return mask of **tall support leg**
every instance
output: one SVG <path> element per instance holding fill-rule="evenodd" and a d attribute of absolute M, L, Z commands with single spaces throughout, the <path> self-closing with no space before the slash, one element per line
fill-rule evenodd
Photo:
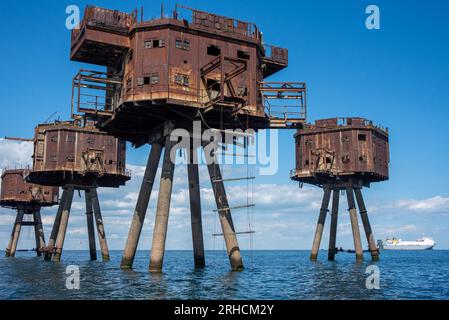
<path fill-rule="evenodd" d="M 232 270 L 239 270 L 243 269 L 243 263 L 235 231 L 227 197 L 219 165 L 215 158 L 212 164 L 208 164 L 208 169 L 215 198 L 217 208 L 227 251 Z"/>
<path fill-rule="evenodd" d="M 155 224 L 153 234 L 151 254 L 149 269 L 150 272 L 161 272 L 162 270 L 163 261 L 165 250 L 165 246 L 167 231 L 171 198 L 175 165 L 171 158 L 172 150 L 175 143 L 176 142 L 170 141 L 170 136 L 166 136 L 165 147 L 163 163 L 156 214 Z"/>
<path fill-rule="evenodd" d="M 44 232 L 42 222 L 40 210 L 37 210 L 33 212 L 33 218 L 35 225 L 34 224 L 36 243 L 36 248 L 37 256 L 41 256 L 42 252 L 45 248 L 46 247 L 45 242 Z"/>
<path fill-rule="evenodd" d="M 351 187 L 347 187 L 346 190 L 349 209 L 350 218 L 352 229 L 354 244 L 355 252 L 356 256 L 356 260 L 359 261 L 363 260 L 363 251 L 362 247 L 359 227 L 358 222 L 357 215 L 354 198 L 354 189 Z"/>
<path fill-rule="evenodd" d="M 55 253 L 53 257 L 53 261 L 59 262 L 61 258 L 63 247 L 66 234 L 70 212 L 73 199 L 74 189 L 73 187 L 68 187 L 67 190 L 66 198 L 64 202 L 64 206 L 59 224 L 59 228 L 55 243 Z"/>
<path fill-rule="evenodd" d="M 336 245 L 336 240 L 337 228 L 338 220 L 339 198 L 339 192 L 338 188 L 333 190 L 332 209 L 331 220 L 330 231 L 329 244 L 328 255 L 328 259 L 329 261 L 333 261 L 335 257 Z"/>
<path fill-rule="evenodd" d="M 379 259 L 379 253 L 376 246 L 372 230 L 370 224 L 367 212 L 363 198 L 361 190 L 362 189 L 356 188 L 354 190 L 360 214 L 368 243 L 369 248 L 372 258 L 373 261 L 378 261 Z"/>
<path fill-rule="evenodd" d="M 121 262 L 121 268 L 127 269 L 132 267 L 137 248 L 149 203 L 157 171 L 161 156 L 162 148 L 162 144 L 153 144 L 151 147 L 151 151 L 148 159 L 146 168 L 140 190 L 132 221 L 124 251 Z"/>
<path fill-rule="evenodd" d="M 92 202 L 95 218 L 99 240 L 100 247 L 102 255 L 102 260 L 105 262 L 109 261 L 110 259 L 109 251 L 106 239 L 105 229 L 104 226 L 101 212 L 96 188 L 91 188 L 89 192 Z"/>
<path fill-rule="evenodd" d="M 23 219 L 24 212 L 22 209 L 18 209 L 15 221 L 10 240 L 10 243 L 8 244 L 8 248 L 6 249 L 5 256 L 12 257 L 14 258 L 17 247 L 18 241 L 20 236 L 21 226 Z"/>
<path fill-rule="evenodd" d="M 97 259 L 96 245 L 95 238 L 94 220 L 93 215 L 93 208 L 91 196 L 89 190 L 85 190 L 85 197 L 86 211 L 87 227 L 89 244 L 90 260 L 92 261 L 96 261 Z"/>
<path fill-rule="evenodd" d="M 60 203 L 57 211 L 49 240 L 45 253 L 44 260 L 47 261 L 51 261 L 52 255 L 54 251 L 54 248 L 59 229 L 61 220 L 62 213 L 64 209 L 65 203 L 67 199 L 67 189 L 65 188 L 64 187 L 63 192 L 60 201 Z"/>
<path fill-rule="evenodd" d="M 324 187 L 324 193 L 322 203 L 318 220 L 310 257 L 311 258 L 309 259 L 313 261 L 317 259 L 319 249 L 323 232 L 326 217 L 330 200 L 331 189 L 328 186 Z"/>
<path fill-rule="evenodd" d="M 192 238 L 193 242 L 194 264 L 196 268 L 201 268 L 205 266 L 205 259 L 203 237 L 201 210 L 200 189 L 198 164 L 196 154 L 196 150 L 193 146 L 193 142 L 190 149 L 190 160 L 187 166 L 188 171 L 189 189 L 190 202 L 191 216 Z"/>

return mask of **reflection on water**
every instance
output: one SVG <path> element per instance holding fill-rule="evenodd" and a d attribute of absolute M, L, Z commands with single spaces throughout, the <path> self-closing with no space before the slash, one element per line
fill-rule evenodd
<path fill-rule="evenodd" d="M 353 254 L 339 253 L 334 262 L 326 262 L 327 253 L 321 250 L 318 262 L 309 262 L 309 251 L 263 251 L 243 252 L 243 257 L 249 260 L 242 272 L 230 272 L 228 261 L 223 252 L 209 251 L 206 256 L 207 268 L 194 270 L 192 253 L 188 251 L 170 251 L 166 253 L 163 273 L 153 274 L 148 273 L 149 252 L 139 252 L 135 259 L 134 270 L 121 270 L 119 267 L 122 251 L 111 251 L 111 261 L 107 263 L 87 261 L 89 252 L 79 251 L 64 251 L 62 263 L 45 262 L 29 253 L 19 253 L 17 258 L 0 258 L 0 299 L 449 299 L 449 251 L 389 252 L 382 253 L 380 261 L 376 263 L 380 270 L 380 290 L 366 290 L 365 283 L 368 274 L 365 274 L 366 267 L 372 263 L 367 255 L 364 262 L 356 263 Z M 65 288 L 66 277 L 65 270 L 68 265 L 79 265 L 81 280 L 80 290 L 69 290 Z"/>

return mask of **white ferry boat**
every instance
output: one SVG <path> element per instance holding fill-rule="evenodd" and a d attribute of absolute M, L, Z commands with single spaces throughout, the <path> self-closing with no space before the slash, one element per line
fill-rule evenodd
<path fill-rule="evenodd" d="M 396 238 L 386 239 L 385 243 L 380 239 L 378 242 L 379 249 L 388 250 L 431 250 L 436 245 L 435 241 L 431 238 L 427 237 L 423 237 L 419 239 L 414 241 L 405 241 Z"/>

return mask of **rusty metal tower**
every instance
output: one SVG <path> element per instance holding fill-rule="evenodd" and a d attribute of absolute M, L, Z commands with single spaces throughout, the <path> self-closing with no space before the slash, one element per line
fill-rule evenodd
<path fill-rule="evenodd" d="M 42 251 L 45 251 L 45 240 L 41 217 L 41 207 L 49 207 L 58 204 L 58 193 L 59 189 L 56 187 L 47 187 L 30 183 L 26 183 L 24 179 L 28 170 L 20 169 L 17 170 L 5 170 L 2 175 L 0 199 L 0 206 L 17 210 L 17 213 L 10 239 L 5 254 L 8 257 L 14 257 L 16 253 L 17 247 L 22 226 L 33 226 L 34 228 L 36 245 L 35 249 L 38 256 L 42 256 Z"/>
<path fill-rule="evenodd" d="M 97 191 L 97 187 L 109 187 L 118 188 L 131 178 L 126 169 L 126 146 L 124 142 L 98 130 L 92 122 L 70 121 L 41 124 L 36 127 L 34 141 L 33 170 L 27 174 L 26 180 L 33 183 L 37 183 L 45 185 L 62 187 L 63 191 L 46 251 L 45 259 L 49 260 L 60 261 L 62 253 L 73 198 L 75 190 L 84 191 L 85 196 L 87 224 L 89 241 L 90 259 L 97 260 L 94 225 L 94 217 L 100 244 L 103 261 L 109 261 L 109 253 L 103 221 Z"/>
<path fill-rule="evenodd" d="M 346 192 L 352 229 L 356 259 L 363 260 L 363 252 L 357 216 L 357 210 L 355 202 L 357 202 L 369 249 L 373 260 L 378 260 L 379 254 L 374 238 L 362 194 L 362 187 L 369 187 L 371 183 L 388 180 L 389 158 L 388 130 L 375 126 L 372 122 L 362 118 L 330 118 L 332 119 L 317 120 L 314 125 L 307 125 L 296 132 L 296 167 L 291 173 L 291 179 L 304 183 L 316 185 L 323 188 L 324 194 L 313 243 L 310 259 L 316 261 L 318 254 L 322 235 L 332 192 L 332 204 L 328 259 L 333 261 L 336 251 L 336 243 L 339 197 L 342 190 Z"/>
<path fill-rule="evenodd" d="M 173 180 L 174 165 L 170 160 L 170 154 L 176 150 L 176 143 L 169 138 L 174 129 L 182 128 L 191 132 L 191 147 L 187 148 L 188 159 L 195 159 L 198 149 L 211 141 L 202 141 L 202 132 L 195 136 L 193 132 L 193 123 L 198 120 L 206 129 L 214 129 L 224 132 L 233 129 L 301 128 L 306 118 L 305 84 L 297 82 L 265 82 L 266 78 L 288 66 L 288 49 L 263 44 L 262 34 L 255 24 L 209 13 L 177 5 L 172 16 L 163 16 L 150 20 L 138 19 L 138 12 L 129 13 L 89 6 L 85 9 L 84 16 L 79 28 L 72 31 L 71 40 L 71 60 L 105 66 L 106 72 L 82 70 L 73 78 L 72 105 L 72 116 L 76 119 L 81 118 L 94 119 L 101 130 L 132 143 L 136 148 L 148 143 L 152 146 L 121 264 L 121 268 L 131 268 L 140 236 L 159 161 L 165 147 L 149 270 L 156 273 L 162 270 Z M 221 173 L 218 163 L 213 161 L 207 164 L 228 255 L 233 270 L 244 268 Z M 188 171 L 195 266 L 200 267 L 205 266 L 202 229 L 198 164 L 193 160 L 188 166 Z M 210 154 L 214 160 L 216 154 Z"/>

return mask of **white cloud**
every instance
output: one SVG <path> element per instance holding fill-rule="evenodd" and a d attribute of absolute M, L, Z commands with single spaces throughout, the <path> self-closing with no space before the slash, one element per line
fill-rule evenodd
<path fill-rule="evenodd" d="M 427 199 L 421 200 L 417 200 L 411 199 L 401 200 L 396 203 L 396 208 L 402 208 L 418 212 L 449 212 L 449 197 L 436 196 Z"/>
<path fill-rule="evenodd" d="M 32 165 L 33 143 L 29 142 L 25 142 L 6 140 L 4 138 L 0 138 L 0 170 L 8 168 L 18 168 L 30 166 Z"/>

